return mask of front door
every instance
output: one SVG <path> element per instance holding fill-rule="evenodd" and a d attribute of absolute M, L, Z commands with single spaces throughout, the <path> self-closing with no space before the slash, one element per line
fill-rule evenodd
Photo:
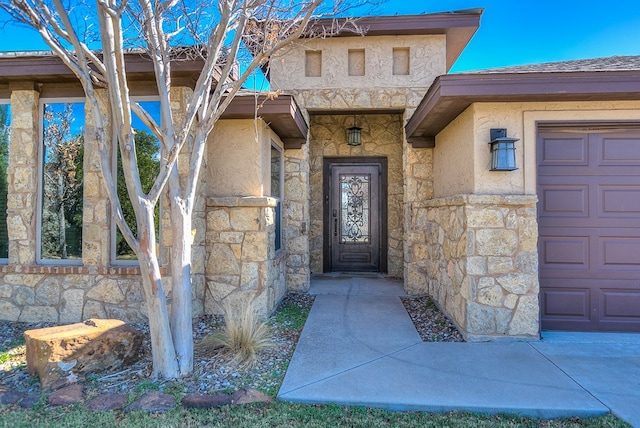
<path fill-rule="evenodd" d="M 381 255 L 382 251 L 385 219 L 383 183 L 385 183 L 386 168 L 383 162 L 366 159 L 336 160 L 328 160 L 328 177 L 325 175 L 325 271 L 347 271 L 378 272 L 385 270 L 384 259 Z"/>

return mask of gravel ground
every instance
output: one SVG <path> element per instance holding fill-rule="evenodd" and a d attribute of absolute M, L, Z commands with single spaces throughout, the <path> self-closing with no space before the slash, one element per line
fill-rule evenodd
<path fill-rule="evenodd" d="M 235 391 L 240 388 L 255 388 L 273 395 L 277 392 L 301 331 L 285 322 L 278 322 L 272 317 L 269 323 L 272 329 L 274 346 L 261 352 L 258 363 L 249 368 L 239 368 L 219 357 L 213 357 L 205 352 L 196 350 L 193 374 L 180 382 L 151 382 L 151 355 L 149 339 L 144 342 L 144 354 L 141 360 L 121 371 L 91 375 L 84 380 L 86 395 L 90 398 L 101 393 L 135 393 L 150 388 L 164 390 L 178 388 L 185 393 L 206 393 Z M 24 392 L 40 392 L 39 379 L 28 374 L 26 368 L 24 341 L 22 335 L 25 330 L 49 327 L 52 323 L 24 323 L 0 321 L 0 388 Z M 402 299 L 423 341 L 464 341 L 455 327 L 437 308 L 428 297 Z M 203 316 L 194 323 L 194 339 L 196 346 L 201 339 L 221 327 L 224 320 L 219 316 Z M 282 304 L 294 305 L 308 312 L 313 302 L 313 296 L 302 294 L 288 294 Z M 148 339 L 148 328 L 144 325 L 133 325 L 143 331 Z"/>

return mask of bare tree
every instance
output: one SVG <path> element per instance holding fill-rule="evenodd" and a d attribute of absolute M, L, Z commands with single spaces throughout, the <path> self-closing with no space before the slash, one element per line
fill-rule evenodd
<path fill-rule="evenodd" d="M 95 5 L 85 6 L 79 2 L 59 0 L 3 0 L 0 6 L 11 14 L 13 18 L 36 29 L 51 48 L 74 73 L 83 87 L 93 119 L 101 156 L 101 169 L 117 225 L 139 260 L 149 319 L 155 377 L 175 378 L 192 372 L 193 359 L 191 266 L 192 218 L 198 181 L 207 139 L 221 115 L 247 79 L 275 53 L 300 38 L 310 20 L 326 8 L 325 12 L 334 13 L 338 0 L 323 5 L 323 0 L 219 0 L 209 5 L 191 0 L 97 0 Z M 143 53 L 152 64 L 160 103 L 161 119 L 159 124 L 138 104 L 131 99 L 127 71 L 127 54 L 133 46 Z M 160 161 L 160 171 L 151 189 L 145 193 L 140 180 L 132 120 L 134 112 L 160 140 L 163 155 Z M 169 317 L 165 290 L 156 251 L 154 208 L 165 189 L 168 195 L 173 246 L 171 251 L 172 309 Z M 107 127 L 101 113 L 108 113 L 115 125 L 128 193 L 136 218 L 137 234 L 126 225 L 111 167 Z M 178 119 L 171 110 L 172 67 L 177 62 L 197 58 L 203 63 L 185 110 Z M 180 180 L 178 174 L 178 155 L 189 144 L 188 178 Z M 107 88 L 109 97 L 108 112 L 100 111 L 98 88 Z M 251 52 L 241 73 L 236 75 L 238 59 L 245 48 Z M 100 29 L 97 38 L 87 39 L 93 27 Z"/>

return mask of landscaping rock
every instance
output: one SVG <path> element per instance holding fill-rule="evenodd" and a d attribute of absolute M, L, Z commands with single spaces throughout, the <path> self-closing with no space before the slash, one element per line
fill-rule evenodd
<path fill-rule="evenodd" d="M 91 410 L 98 411 L 107 411 L 118 410 L 122 408 L 126 404 L 127 398 L 127 394 L 104 394 L 94 398 L 87 403 L 87 407 Z"/>
<path fill-rule="evenodd" d="M 19 401 L 25 397 L 25 395 L 17 392 L 16 391 L 6 390 L 0 390 L 0 404 L 7 405 L 11 404 L 15 404 Z"/>
<path fill-rule="evenodd" d="M 186 408 L 196 408 L 207 409 L 216 408 L 231 404 L 231 396 L 227 394 L 194 394 L 185 396 L 182 400 L 182 405 Z"/>
<path fill-rule="evenodd" d="M 84 400 L 83 391 L 82 385 L 76 384 L 65 387 L 54 392 L 48 396 L 48 401 L 51 406 L 61 406 L 74 404 L 80 402 Z"/>
<path fill-rule="evenodd" d="M 39 376 L 42 390 L 51 390 L 75 382 L 78 376 L 94 372 L 101 372 L 119 368 L 130 364 L 140 359 L 143 337 L 142 333 L 122 321 L 110 319 L 91 319 L 82 323 L 25 331 L 27 368 L 30 374 Z"/>
<path fill-rule="evenodd" d="M 21 399 L 17 403 L 21 408 L 28 409 L 32 408 L 40 399 L 41 395 L 37 393 L 29 393 L 31 394 L 27 394 Z"/>
<path fill-rule="evenodd" d="M 123 409 L 124 413 L 143 410 L 152 413 L 159 413 L 167 411 L 175 407 L 176 403 L 173 395 L 166 394 L 154 391 L 146 394 L 146 395 L 135 401 Z"/>
<path fill-rule="evenodd" d="M 254 403 L 259 402 L 271 403 L 269 402 L 273 401 L 271 397 L 261 392 L 254 389 L 246 389 L 242 388 L 234 393 L 231 397 L 231 403 L 237 405 Z"/>

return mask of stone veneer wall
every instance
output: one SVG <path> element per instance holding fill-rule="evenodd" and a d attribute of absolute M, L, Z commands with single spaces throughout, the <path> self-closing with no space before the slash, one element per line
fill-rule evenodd
<path fill-rule="evenodd" d="M 209 251 L 206 269 L 205 313 L 221 313 L 221 303 L 228 299 L 231 305 L 243 305 L 248 301 L 253 300 L 257 314 L 262 317 L 268 316 L 284 296 L 286 289 L 284 277 L 286 267 L 284 251 L 275 251 L 275 216 L 276 199 L 268 197 L 210 197 L 207 202 L 206 223 L 206 244 Z"/>
<path fill-rule="evenodd" d="M 511 338 L 539 338 L 538 273 L 536 196 L 464 195 L 448 197 L 413 203 L 411 210 L 411 233 L 416 239 L 414 245 L 419 244 L 420 251 L 413 251 L 412 257 L 408 262 L 410 272 L 420 279 L 415 282 L 425 284 L 423 291 L 415 287 L 412 292 L 422 291 L 432 296 L 436 302 L 458 325 L 467 339 L 473 341 L 499 338 L 507 336 Z"/>
<path fill-rule="evenodd" d="M 282 210 L 282 227 L 283 245 L 287 255 L 286 264 L 286 286 L 289 291 L 307 292 L 310 286 L 309 247 L 309 234 L 310 214 L 309 205 L 310 195 L 309 162 L 309 144 L 303 144 L 301 149 L 285 149 L 284 154 L 284 194 Z"/>
<path fill-rule="evenodd" d="M 9 156 L 8 213 L 9 254 L 8 266 L 0 266 L 0 312 L 2 319 L 29 322 L 43 321 L 66 323 L 77 322 L 91 317 L 104 318 L 117 318 L 129 321 L 140 321 L 146 319 L 145 310 L 139 284 L 139 269 L 132 267 L 105 267 L 109 260 L 109 214 L 97 162 L 97 145 L 92 135 L 89 115 L 85 132 L 83 232 L 83 247 L 82 266 L 58 266 L 36 265 L 36 213 L 37 207 L 39 135 L 40 129 L 38 92 L 31 89 L 14 89 L 11 96 L 12 114 L 12 131 Z"/>
<path fill-rule="evenodd" d="M 8 209 L 9 264 L 0 267 L 0 318 L 13 321 L 74 323 L 89 318 L 117 318 L 128 322 L 145 321 L 147 316 L 141 285 L 139 268 L 131 266 L 111 266 L 110 253 L 111 225 L 109 205 L 100 174 L 98 147 L 92 127 L 91 111 L 85 107 L 84 171 L 83 246 L 81 265 L 38 265 L 36 259 L 37 232 L 38 158 L 40 140 L 39 93 L 29 84 L 13 85 L 11 95 L 12 129 L 9 158 Z M 198 198 L 193 218 L 194 238 L 192 273 L 194 317 L 204 311 L 205 255 L 204 239 L 205 221 L 204 215 L 205 198 Z M 161 231 L 160 259 L 162 265 L 167 266 L 171 243 L 170 222 L 165 214 Z M 189 88 L 172 88 L 173 101 L 172 108 L 178 114 L 184 110 L 184 103 L 191 93 Z M 104 107 L 107 102 L 107 91 L 98 90 L 99 101 Z M 164 272 L 163 277 L 165 288 L 170 294 L 172 279 Z"/>
<path fill-rule="evenodd" d="M 404 198 L 404 228 L 405 232 L 404 239 L 404 287 L 406 292 L 410 294 L 419 294 L 424 293 L 423 289 L 426 282 L 424 273 L 425 269 L 423 265 L 428 253 L 422 230 L 415 230 L 412 224 L 412 208 L 413 204 L 433 198 L 434 189 L 433 164 L 433 149 L 423 148 L 414 148 L 409 144 L 405 144 L 403 160 L 404 166 L 405 193 Z"/>
<path fill-rule="evenodd" d="M 323 273 L 323 157 L 347 157 L 380 156 L 387 157 L 388 163 L 388 275 L 401 277 L 403 273 L 403 228 L 404 224 L 403 205 L 404 184 L 403 173 L 403 137 L 402 116 L 398 114 L 372 114 L 357 116 L 358 126 L 362 127 L 362 145 L 355 147 L 346 144 L 346 129 L 353 125 L 354 116 L 315 115 L 311 117 L 310 135 L 311 167 L 310 177 L 311 189 L 311 203 L 310 207 L 311 225 L 309 236 L 310 248 L 310 270 L 315 273 Z"/>

